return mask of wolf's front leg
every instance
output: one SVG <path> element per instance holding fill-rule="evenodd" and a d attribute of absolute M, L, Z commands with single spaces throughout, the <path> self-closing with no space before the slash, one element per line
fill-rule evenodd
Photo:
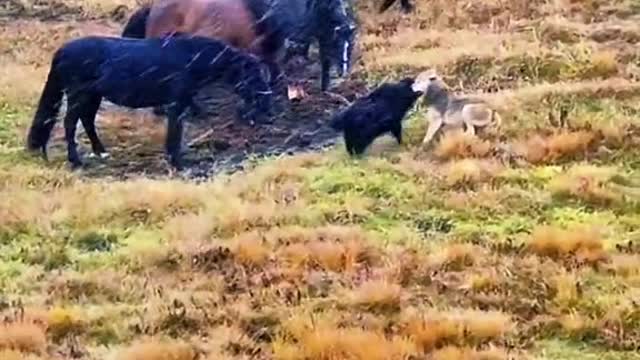
<path fill-rule="evenodd" d="M 434 111 L 429 111 L 430 115 L 428 115 L 429 126 L 425 136 L 422 142 L 422 146 L 429 144 L 433 139 L 436 133 L 442 126 L 444 122 L 442 116 Z"/>

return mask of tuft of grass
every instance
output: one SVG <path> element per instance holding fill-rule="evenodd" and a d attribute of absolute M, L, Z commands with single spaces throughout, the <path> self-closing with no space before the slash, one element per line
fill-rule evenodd
<path fill-rule="evenodd" d="M 450 271 L 459 271 L 464 268 L 472 266 L 477 263 L 480 258 L 485 252 L 477 246 L 470 244 L 450 244 L 440 249 L 430 257 L 431 263 L 432 265 L 441 267 Z"/>
<path fill-rule="evenodd" d="M 556 177 L 549 182 L 549 189 L 553 195 L 559 198 L 571 198 L 583 201 L 588 204 L 603 206 L 608 206 L 620 204 L 624 201 L 624 194 L 611 184 L 612 181 L 617 173 L 614 168 L 606 168 L 594 166 L 582 165 L 572 167 L 563 174 Z"/>
<path fill-rule="evenodd" d="M 47 331 L 54 341 L 59 341 L 68 336 L 77 335 L 84 331 L 86 327 L 86 321 L 78 312 L 73 310 L 59 307 L 49 310 L 47 321 L 48 327 Z"/>
<path fill-rule="evenodd" d="M 403 321 L 404 333 L 408 336 L 424 351 L 429 351 L 450 344 L 468 341 L 479 343 L 500 339 L 514 329 L 514 324 L 510 316 L 498 311 L 480 311 L 461 309 L 457 312 L 453 309 L 447 312 L 442 312 L 433 310 L 419 314 L 413 309 L 403 315 Z"/>
<path fill-rule="evenodd" d="M 418 350 L 411 340 L 403 337 L 395 336 L 390 338 L 379 332 L 353 327 L 338 327 L 335 318 L 323 317 L 316 319 L 296 315 L 288 320 L 285 324 L 286 334 L 274 342 L 272 348 L 275 359 L 292 360 L 315 359 L 319 360 L 334 359 L 349 359 L 360 360 L 371 359 L 375 360 L 392 359 L 405 359 L 419 354 Z"/>
<path fill-rule="evenodd" d="M 610 259 L 610 263 L 607 267 L 615 274 L 626 278 L 640 278 L 640 255 L 636 254 L 613 254 Z"/>
<path fill-rule="evenodd" d="M 270 248 L 268 247 L 264 238 L 257 232 L 251 232 L 238 236 L 234 241 L 234 243 L 231 248 L 236 258 L 241 263 L 246 266 L 253 266 L 258 267 L 264 265 L 268 259 L 271 252 Z"/>
<path fill-rule="evenodd" d="M 527 244 L 530 250 L 538 255 L 547 256 L 558 259 L 569 257 L 573 257 L 580 262 L 592 264 L 606 260 L 608 255 L 604 248 L 604 242 L 600 234 L 596 229 L 587 227 L 578 227 L 567 230 L 549 226 L 539 226 L 534 229 L 529 239 Z"/>
<path fill-rule="evenodd" d="M 395 311 L 400 309 L 402 297 L 402 288 L 400 285 L 380 280 L 371 280 L 362 284 L 357 288 L 352 291 L 348 298 L 350 304 L 370 310 L 387 311 Z"/>
<path fill-rule="evenodd" d="M 592 54 L 588 65 L 583 68 L 581 72 L 581 79 L 603 78 L 612 77 L 618 73 L 619 66 L 616 53 L 609 50 L 599 51 Z"/>
<path fill-rule="evenodd" d="M 580 200 L 588 204 L 603 206 L 609 206 L 619 204 L 624 201 L 624 195 L 610 184 L 610 180 L 616 175 L 615 169 L 590 166 L 574 166 L 564 173 L 551 180 L 548 185 L 549 189 L 554 196 L 562 198 L 572 198 Z"/>
<path fill-rule="evenodd" d="M 582 340 L 587 337 L 592 335 L 597 329 L 597 325 L 595 321 L 579 314 L 574 312 L 560 317 L 558 321 L 560 325 L 562 330 L 565 334 L 571 338 L 578 340 Z"/>
<path fill-rule="evenodd" d="M 438 157 L 446 160 L 473 157 L 484 157 L 488 155 L 492 148 L 491 143 L 483 140 L 476 136 L 470 134 L 461 130 L 457 130 L 446 133 L 438 143 L 433 153 Z"/>
<path fill-rule="evenodd" d="M 173 341 L 147 340 L 149 341 L 139 342 L 122 351 L 119 355 L 118 359 L 125 360 L 192 360 L 196 358 L 196 351 L 192 346 L 183 342 Z"/>
<path fill-rule="evenodd" d="M 0 324 L 0 351 L 6 351 L 10 350 L 17 351 L 24 353 L 32 353 L 38 355 L 42 355 L 46 354 L 47 342 L 45 331 L 42 326 L 40 326 L 34 323 L 22 321 L 15 321 L 2 324 Z"/>
<path fill-rule="evenodd" d="M 595 133 L 588 131 L 563 131 L 547 136 L 542 136 L 537 134 L 529 137 L 526 141 L 516 144 L 516 152 L 522 156 L 529 162 L 533 164 L 543 164 L 560 160 L 573 159 L 580 155 L 584 155 L 597 138 Z"/>
<path fill-rule="evenodd" d="M 573 308 L 578 302 L 581 295 L 579 288 L 579 283 L 575 274 L 569 273 L 556 276 L 553 280 L 555 290 L 554 303 L 561 309 L 566 309 Z"/>
<path fill-rule="evenodd" d="M 461 159 L 463 160 L 451 161 L 446 167 L 445 180 L 446 185 L 450 187 L 471 187 L 477 184 L 487 182 L 496 177 L 502 168 L 500 164 L 494 160 Z"/>
<path fill-rule="evenodd" d="M 506 350 L 494 347 L 487 349 L 481 350 L 465 347 L 458 347 L 449 345 L 433 352 L 430 359 L 439 360 L 506 360 L 510 358 Z"/>

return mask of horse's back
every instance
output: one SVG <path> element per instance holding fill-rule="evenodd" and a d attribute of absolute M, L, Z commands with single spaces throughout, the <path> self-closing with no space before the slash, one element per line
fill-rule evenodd
<path fill-rule="evenodd" d="M 169 33 L 180 32 L 209 37 L 222 40 L 240 48 L 250 48 L 256 37 L 252 17 L 243 0 L 158 0 L 152 7 L 147 24 L 146 37 L 158 37 Z"/>

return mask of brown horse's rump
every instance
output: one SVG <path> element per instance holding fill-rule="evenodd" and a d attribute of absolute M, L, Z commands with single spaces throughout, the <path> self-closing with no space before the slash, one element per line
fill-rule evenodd
<path fill-rule="evenodd" d="M 245 5 L 243 0 L 156 0 L 151 9 L 146 28 L 146 37 L 157 37 L 176 32 L 180 32 L 209 37 L 224 41 L 235 47 L 247 50 L 257 55 L 261 55 L 252 14 Z"/>

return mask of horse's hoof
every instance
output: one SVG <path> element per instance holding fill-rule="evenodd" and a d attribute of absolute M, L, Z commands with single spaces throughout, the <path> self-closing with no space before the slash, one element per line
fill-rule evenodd
<path fill-rule="evenodd" d="M 95 158 L 106 159 L 110 157 L 110 154 L 106 152 L 95 153 L 93 152 L 88 155 L 89 158 Z"/>
<path fill-rule="evenodd" d="M 70 167 L 72 171 L 78 170 L 82 168 L 84 164 L 80 161 L 73 161 L 75 162 L 70 162 Z"/>
<path fill-rule="evenodd" d="M 47 152 L 46 147 L 43 146 L 41 149 L 40 154 L 42 158 L 45 162 L 47 162 L 49 161 L 48 157 L 48 153 Z"/>
<path fill-rule="evenodd" d="M 184 167 L 180 162 L 172 161 L 170 163 L 172 169 L 175 171 L 179 172 L 183 170 L 184 168 Z"/>

